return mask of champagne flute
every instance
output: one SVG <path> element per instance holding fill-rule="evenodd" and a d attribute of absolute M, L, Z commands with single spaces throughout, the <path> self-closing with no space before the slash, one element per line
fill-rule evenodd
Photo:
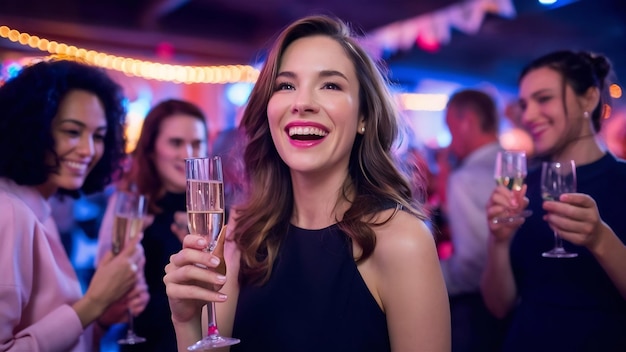
<path fill-rule="evenodd" d="M 541 187 L 541 195 L 544 200 L 554 201 L 558 201 L 560 196 L 565 193 L 571 193 L 576 192 L 576 170 L 574 160 L 566 162 L 542 162 Z M 577 253 L 568 252 L 563 248 L 562 240 L 556 231 L 554 231 L 554 248 L 549 251 L 542 253 L 542 257 L 555 258 L 569 258 L 578 257 Z"/>
<path fill-rule="evenodd" d="M 494 177 L 497 184 L 504 186 L 515 192 L 520 192 L 524 184 L 525 177 L 527 176 L 527 164 L 525 152 L 521 151 L 501 151 L 497 154 L 494 172 Z M 518 213 L 492 219 L 492 223 L 503 223 L 512 222 L 518 219 L 529 217 L 533 212 L 527 208 Z"/>
<path fill-rule="evenodd" d="M 205 158 L 195 158 L 185 159 L 186 163 L 187 188 L 186 192 L 189 233 L 207 237 L 209 245 L 204 251 L 211 252 L 216 250 L 219 236 L 223 229 L 225 220 L 224 209 L 224 190 L 221 158 L 217 156 Z M 207 307 L 208 317 L 208 335 L 188 348 L 189 351 L 198 351 L 233 345 L 239 343 L 239 339 L 221 336 L 218 331 L 214 301 Z M 221 269 L 225 275 L 225 266 Z"/>
<path fill-rule="evenodd" d="M 127 241 L 137 236 L 142 229 L 143 223 L 143 218 L 146 214 L 147 204 L 145 196 L 136 193 L 120 191 L 118 192 L 115 204 L 114 223 L 112 245 L 112 251 L 114 255 L 119 254 Z M 129 322 L 126 337 L 118 340 L 118 343 L 124 345 L 132 345 L 145 342 L 145 338 L 137 335 L 134 331 L 134 318 L 129 307 L 128 312 Z"/>

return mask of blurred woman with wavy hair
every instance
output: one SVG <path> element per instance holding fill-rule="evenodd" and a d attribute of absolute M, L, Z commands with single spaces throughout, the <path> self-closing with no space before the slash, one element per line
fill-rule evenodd
<path fill-rule="evenodd" d="M 186 187 L 185 158 L 205 156 L 207 152 L 207 122 L 204 114 L 198 106 L 188 101 L 177 99 L 166 99 L 152 107 L 145 118 L 137 144 L 131 156 L 130 167 L 116 186 L 117 191 L 131 191 L 146 195 L 148 200 L 148 216 L 151 220 L 145 229 L 142 244 L 145 251 L 146 262 L 144 268 L 144 272 L 150 295 L 150 300 L 146 308 L 134 321 L 134 329 L 137 334 L 146 338 L 144 343 L 128 346 L 122 346 L 124 350 L 140 351 L 173 350 L 177 347 L 174 330 L 170 322 L 171 313 L 168 306 L 163 277 L 163 269 L 168 262 L 171 255 L 181 250 L 183 236 L 187 233 L 186 206 L 185 193 Z M 100 230 L 98 248 L 99 255 L 106 253 L 111 247 L 114 218 L 114 205 L 118 194 L 114 193 L 110 198 Z"/>

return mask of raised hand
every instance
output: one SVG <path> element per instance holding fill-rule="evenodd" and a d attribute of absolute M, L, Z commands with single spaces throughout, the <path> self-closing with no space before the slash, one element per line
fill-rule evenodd
<path fill-rule="evenodd" d="M 503 241 L 507 242 L 511 240 L 512 236 L 519 226 L 524 223 L 525 219 L 521 217 L 512 218 L 511 222 L 494 222 L 494 219 L 506 217 L 518 213 L 529 205 L 529 199 L 525 196 L 527 189 L 527 185 L 523 185 L 520 191 L 513 191 L 504 186 L 498 185 L 494 190 L 489 200 L 486 210 L 489 228 L 497 241 Z"/>
<path fill-rule="evenodd" d="M 121 252 L 115 256 L 110 252 L 102 259 L 96 271 L 84 296 L 72 306 L 79 317 L 83 326 L 87 326 L 103 314 L 108 307 L 114 302 L 118 300 L 128 293 L 143 277 L 143 267 L 145 260 L 143 249 L 140 242 L 144 234 L 140 234 L 131 239 Z"/>
<path fill-rule="evenodd" d="M 553 230 L 559 233 L 562 238 L 572 243 L 592 249 L 596 244 L 602 231 L 607 227 L 600 217 L 596 203 L 591 197 L 585 194 L 577 193 L 568 193 L 561 195 L 560 201 L 544 201 L 543 206 L 547 213 L 544 218 Z"/>
<path fill-rule="evenodd" d="M 216 286 L 221 287 L 226 281 L 226 276 L 217 272 L 217 268 L 223 260 L 213 254 L 203 251 L 209 244 L 203 236 L 189 234 L 185 237 L 183 243 L 183 249 L 170 257 L 170 262 L 165 268 L 166 273 L 164 280 L 172 314 L 172 320 L 176 322 L 189 322 L 195 318 L 199 319 L 203 306 L 208 302 L 222 302 L 226 300 L 226 296 L 212 289 Z"/>

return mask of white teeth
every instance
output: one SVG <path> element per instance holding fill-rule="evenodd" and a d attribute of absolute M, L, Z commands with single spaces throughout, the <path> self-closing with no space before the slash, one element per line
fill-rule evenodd
<path fill-rule="evenodd" d="M 88 166 L 87 165 L 86 163 L 81 163 L 70 161 L 66 161 L 64 162 L 68 167 L 76 169 L 84 169 Z"/>
<path fill-rule="evenodd" d="M 289 136 L 300 135 L 315 135 L 325 137 L 328 133 L 319 128 L 315 127 L 292 127 L 288 129 Z"/>

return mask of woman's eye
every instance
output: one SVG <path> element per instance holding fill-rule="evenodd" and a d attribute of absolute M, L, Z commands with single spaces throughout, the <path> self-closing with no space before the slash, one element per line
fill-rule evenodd
<path fill-rule="evenodd" d="M 525 111 L 527 107 L 527 104 L 525 103 L 521 103 L 521 101 L 518 105 L 521 111 Z"/>
<path fill-rule="evenodd" d="M 63 132 L 70 136 L 78 136 L 80 135 L 80 131 L 76 130 L 68 129 L 67 130 L 63 130 Z"/>
<path fill-rule="evenodd" d="M 333 83 L 326 83 L 322 86 L 326 89 L 338 90 L 342 89 L 337 84 Z"/>
<path fill-rule="evenodd" d="M 543 103 L 547 102 L 552 98 L 549 96 L 541 96 L 537 98 L 538 102 Z"/>
<path fill-rule="evenodd" d="M 275 91 L 282 90 L 290 90 L 294 89 L 293 85 L 292 85 L 288 83 L 280 83 L 276 85 L 275 90 Z"/>
<path fill-rule="evenodd" d="M 96 134 L 95 136 L 94 134 L 94 139 L 99 140 L 103 140 L 105 139 L 105 135 L 103 134 Z"/>

